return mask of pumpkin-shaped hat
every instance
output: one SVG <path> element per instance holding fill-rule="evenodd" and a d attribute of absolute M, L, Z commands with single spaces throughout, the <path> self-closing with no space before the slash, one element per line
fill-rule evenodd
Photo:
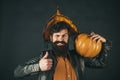
<path fill-rule="evenodd" d="M 62 15 L 58 9 L 57 8 L 56 14 L 52 16 L 48 22 L 43 30 L 43 37 L 45 41 L 46 39 L 46 41 L 50 39 L 50 28 L 55 24 L 58 22 L 63 22 L 67 23 L 70 27 L 73 34 L 78 33 L 78 29 L 76 25 L 66 16 Z"/>

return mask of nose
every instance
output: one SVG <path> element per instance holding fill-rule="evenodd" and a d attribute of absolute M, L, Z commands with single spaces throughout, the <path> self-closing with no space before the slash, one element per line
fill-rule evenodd
<path fill-rule="evenodd" d="M 64 39 L 61 35 L 58 39 L 59 41 L 63 41 Z"/>

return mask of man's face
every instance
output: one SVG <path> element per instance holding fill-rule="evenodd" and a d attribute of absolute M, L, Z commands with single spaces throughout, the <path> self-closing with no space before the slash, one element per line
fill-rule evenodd
<path fill-rule="evenodd" d="M 52 33 L 54 34 L 50 36 L 50 39 L 53 43 L 58 42 L 56 45 L 59 46 L 64 46 L 65 44 L 61 42 L 64 42 L 68 44 L 68 37 L 69 39 L 68 30 L 66 29 L 62 29 L 61 31 L 54 33 Z"/>

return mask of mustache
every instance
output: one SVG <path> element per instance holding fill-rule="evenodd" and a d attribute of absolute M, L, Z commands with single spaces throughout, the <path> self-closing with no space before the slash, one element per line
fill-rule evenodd
<path fill-rule="evenodd" d="M 54 44 L 57 45 L 59 43 L 66 45 L 67 43 L 63 41 L 55 41 Z"/>

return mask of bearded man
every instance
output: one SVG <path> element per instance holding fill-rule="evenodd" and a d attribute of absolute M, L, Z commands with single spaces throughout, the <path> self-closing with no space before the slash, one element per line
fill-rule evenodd
<path fill-rule="evenodd" d="M 106 65 L 106 61 L 109 49 L 110 49 L 110 46 L 105 38 L 97 34 L 93 33 L 90 34 L 91 38 L 92 39 L 96 41 L 101 41 L 102 44 L 103 42 L 103 46 L 101 52 L 96 57 L 90 58 L 85 58 L 77 53 L 75 49 L 71 50 L 69 50 L 69 42 L 70 36 L 75 35 L 79 34 L 78 33 L 77 27 L 66 17 L 60 14 L 58 10 L 56 14 L 56 15 L 52 17 L 48 23 L 43 31 L 43 38 L 51 44 L 52 48 L 53 49 L 43 51 L 41 52 L 40 57 L 35 58 L 29 61 L 22 65 L 18 65 L 14 72 L 16 78 L 17 77 L 22 77 L 29 76 L 38 75 L 38 80 L 83 80 L 84 70 L 85 72 L 85 67 L 89 67 L 100 68 L 104 67 Z"/>

